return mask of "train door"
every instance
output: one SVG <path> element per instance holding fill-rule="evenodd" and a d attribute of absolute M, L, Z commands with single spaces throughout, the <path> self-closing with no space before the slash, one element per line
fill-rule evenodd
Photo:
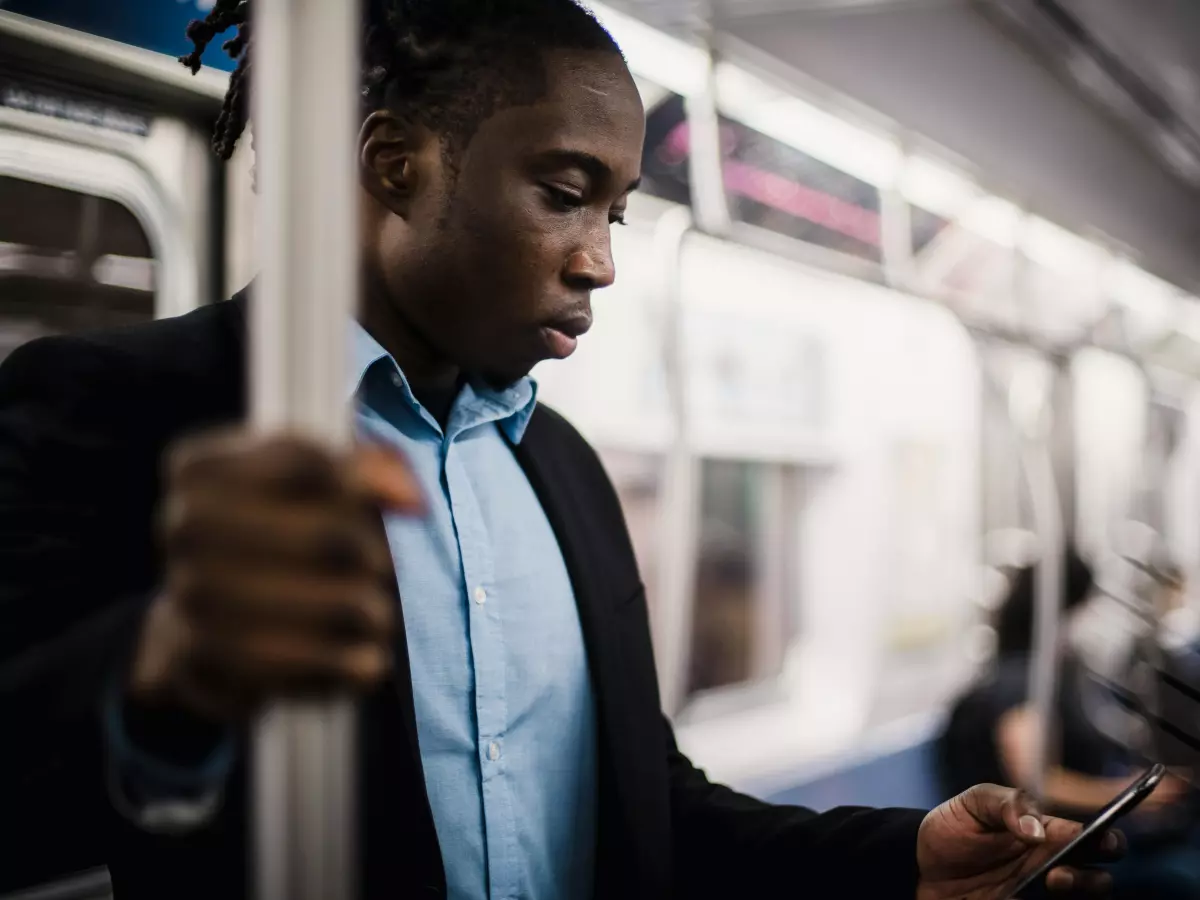
<path fill-rule="evenodd" d="M 147 65 L 145 52 L 108 44 L 103 62 L 96 60 L 97 39 L 0 13 L 0 226 L 0 358 L 28 339 L 43 335 L 114 327 L 184 312 L 211 299 L 220 290 L 222 243 L 216 239 L 224 206 L 221 178 L 207 151 L 207 129 L 218 104 L 210 87 L 182 94 L 178 103 L 154 81 L 154 96 L 140 94 L 132 69 Z M 154 58 L 151 67 L 173 62 Z"/>

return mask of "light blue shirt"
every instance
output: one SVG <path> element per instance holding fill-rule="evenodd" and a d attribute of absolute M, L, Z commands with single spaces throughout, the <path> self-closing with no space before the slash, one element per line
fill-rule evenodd
<path fill-rule="evenodd" d="M 354 325 L 349 393 L 355 398 L 357 439 L 390 445 L 404 453 L 423 489 L 429 511 L 423 518 L 385 517 L 403 605 L 420 753 L 451 900 L 585 900 L 592 895 L 596 833 L 597 743 L 594 703 L 582 633 L 569 577 L 554 533 L 507 441 L 520 442 L 535 406 L 536 385 L 527 378 L 502 391 L 466 384 L 452 406 L 445 431 L 415 398 L 397 364 L 363 328 Z M 119 770 L 142 787 L 139 796 L 162 797 L 220 779 L 230 764 L 224 747 L 203 771 L 179 772 L 162 766 L 128 745 L 115 701 L 109 705 L 108 740 Z"/>
<path fill-rule="evenodd" d="M 353 349 L 358 438 L 392 445 L 404 453 L 423 488 L 429 511 L 423 519 L 391 516 L 385 519 L 403 604 L 421 759 L 452 900 L 527 898 L 533 900 L 574 900 L 590 897 L 593 881 L 596 814 L 596 723 L 585 649 L 571 584 L 556 537 L 530 485 L 504 438 L 519 443 L 534 409 L 536 389 L 530 378 L 499 391 L 467 383 L 452 406 L 445 432 L 419 404 L 394 361 L 364 329 L 355 326 Z"/>

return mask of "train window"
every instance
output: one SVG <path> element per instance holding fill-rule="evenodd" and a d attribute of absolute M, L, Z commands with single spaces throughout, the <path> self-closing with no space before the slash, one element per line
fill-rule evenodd
<path fill-rule="evenodd" d="M 795 474 L 790 468 L 755 462 L 711 459 L 701 462 L 700 520 L 693 594 L 692 630 L 687 695 L 764 680 L 779 674 L 794 629 L 788 596 L 796 581 L 785 569 L 794 556 L 798 510 L 792 489 Z"/>
<path fill-rule="evenodd" d="M 110 199 L 17 178 L 0 176 L 0 358 L 23 341 L 41 334 L 71 332 L 153 319 L 156 280 L 155 255 L 150 240 L 135 216 L 126 207 Z"/>
<path fill-rule="evenodd" d="M 684 205 L 691 204 L 690 151 L 690 133 L 685 100 L 682 96 L 639 80 L 647 121 L 642 165 L 643 179 L 641 192 Z"/>

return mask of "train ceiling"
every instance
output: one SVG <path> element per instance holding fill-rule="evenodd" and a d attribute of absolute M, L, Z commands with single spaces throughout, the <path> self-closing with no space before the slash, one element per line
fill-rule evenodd
<path fill-rule="evenodd" d="M 1016 26 L 1030 47 L 1071 80 L 1083 94 L 1105 107 L 1138 134 L 1171 172 L 1195 187 L 1200 187 L 1200 4 L 1191 0 L 1023 0 L 987 0 L 979 5 L 998 23 Z"/>
<path fill-rule="evenodd" d="M 820 17 L 935 10 L 939 8 L 971 7 L 1019 38 L 1047 64 L 1066 76 L 1080 92 L 1119 118 L 1139 136 L 1168 170 L 1189 184 L 1200 188 L 1200 3 L 1192 0 L 923 0 L 614 0 L 613 6 L 635 14 L 651 24 L 675 34 L 692 32 L 703 22 L 736 32 L 747 23 L 768 18 L 784 27 Z M 804 59 L 787 59 L 788 63 L 804 70 Z"/>

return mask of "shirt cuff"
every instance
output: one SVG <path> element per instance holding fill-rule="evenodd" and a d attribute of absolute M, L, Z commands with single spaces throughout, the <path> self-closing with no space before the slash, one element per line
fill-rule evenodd
<path fill-rule="evenodd" d="M 138 745 L 131 737 L 125 720 L 123 694 L 119 680 L 115 679 L 105 693 L 102 721 L 104 735 L 117 783 L 127 787 L 129 799 L 162 800 L 194 798 L 220 792 L 231 771 L 236 758 L 236 742 L 232 732 L 226 733 L 207 756 L 194 764 L 184 764 L 166 759 Z"/>

